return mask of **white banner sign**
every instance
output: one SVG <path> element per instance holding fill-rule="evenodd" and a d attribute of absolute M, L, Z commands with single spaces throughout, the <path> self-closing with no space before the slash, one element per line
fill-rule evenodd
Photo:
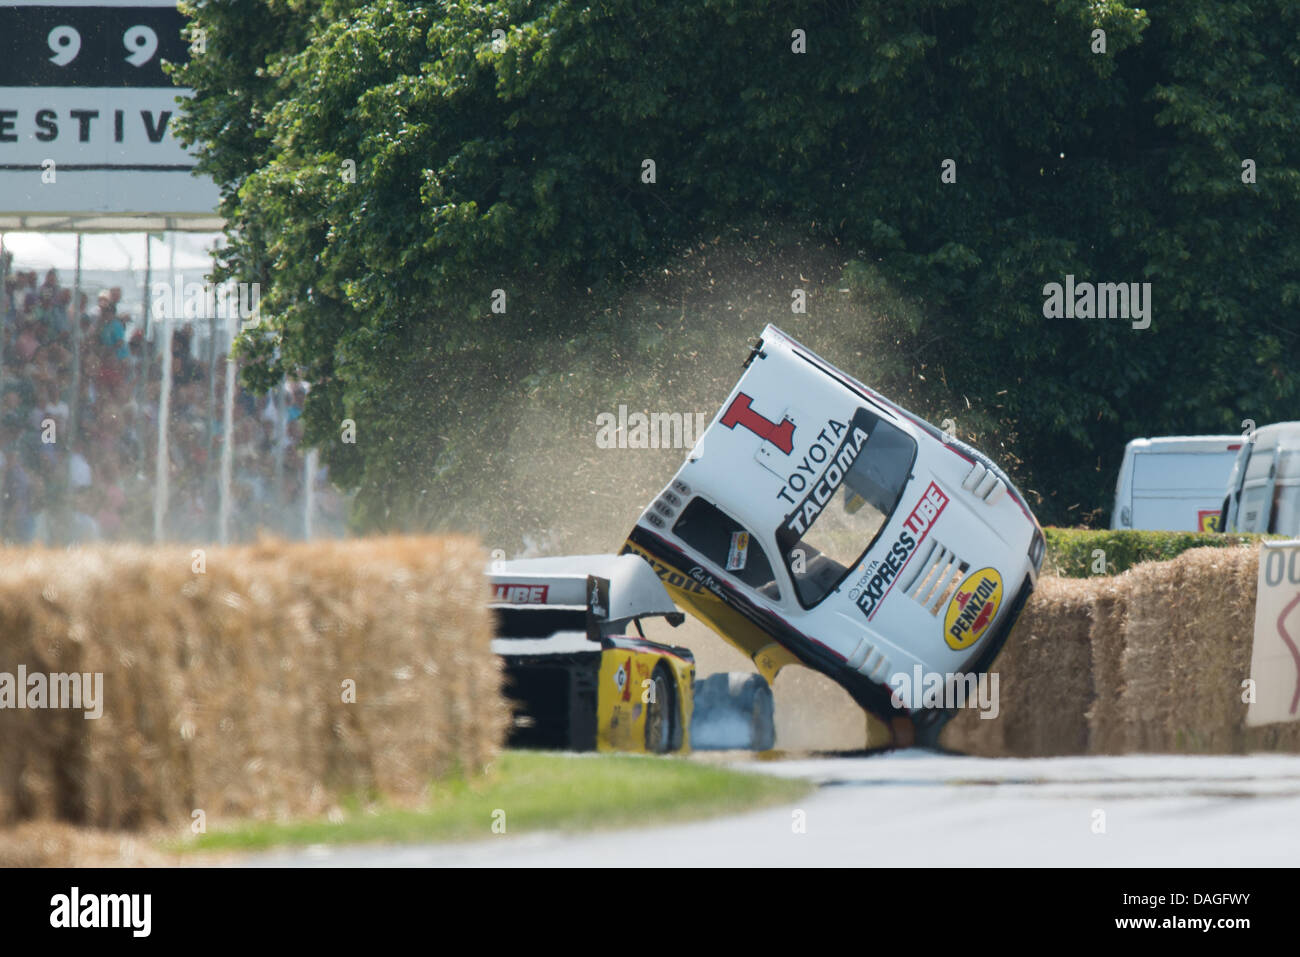
<path fill-rule="evenodd" d="M 1300 720 L 1300 541 L 1261 544 L 1254 635 L 1250 674 L 1255 684 L 1255 700 L 1248 707 L 1247 724 L 1252 726 Z"/>
<path fill-rule="evenodd" d="M 18 165 L 38 171 L 45 160 L 54 160 L 60 169 L 89 167 L 161 169 L 191 169 L 194 161 L 172 134 L 172 122 L 179 112 L 176 89 L 95 88 L 91 89 L 55 89 L 39 88 L 0 89 L 0 149 L 6 170 Z"/>

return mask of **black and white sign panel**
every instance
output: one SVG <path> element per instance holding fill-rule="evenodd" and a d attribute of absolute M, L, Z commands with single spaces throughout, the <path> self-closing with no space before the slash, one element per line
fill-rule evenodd
<path fill-rule="evenodd" d="M 0 0 L 0 212 L 12 214 L 122 214 L 212 215 L 220 196 L 213 182 L 192 176 L 194 160 L 174 137 L 173 125 L 178 113 L 177 98 L 189 93 L 172 85 L 161 62 L 184 62 L 190 50 L 180 31 L 186 22 L 171 0 L 134 0 L 124 4 Z"/>
<path fill-rule="evenodd" d="M 143 6 L 135 3 L 121 6 L 18 5 L 4 4 L 0 10 L 0 87 L 37 86 L 117 86 L 160 87 L 172 85 L 161 67 L 162 61 L 185 62 L 188 47 L 180 32 L 186 20 L 174 6 Z"/>

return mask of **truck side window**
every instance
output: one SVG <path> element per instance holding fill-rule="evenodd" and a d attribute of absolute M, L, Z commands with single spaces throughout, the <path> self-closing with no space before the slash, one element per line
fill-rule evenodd
<path fill-rule="evenodd" d="M 780 600 L 780 593 L 769 560 L 757 540 L 748 530 L 704 499 L 696 497 L 687 506 L 673 527 L 674 534 L 706 557 L 720 569 L 771 599 Z"/>

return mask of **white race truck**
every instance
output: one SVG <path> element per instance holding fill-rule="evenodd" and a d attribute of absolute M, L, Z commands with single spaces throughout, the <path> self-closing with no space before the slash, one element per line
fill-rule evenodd
<path fill-rule="evenodd" d="M 984 455 L 885 399 L 769 324 L 747 358 L 740 380 L 663 491 L 646 507 L 621 549 L 648 562 L 676 606 L 698 618 L 747 655 L 768 684 L 786 664 L 803 664 L 840 682 L 861 706 L 893 729 L 897 743 L 933 744 L 952 711 L 950 700 L 899 696 L 902 684 L 952 687 L 955 679 L 988 670 L 1035 585 L 1046 544 L 1040 526 L 1009 478 Z M 700 685 L 709 698 L 709 725 L 728 709 L 747 717 L 757 709 L 752 680 L 715 676 Z M 680 728 L 692 728 L 694 687 L 677 687 L 672 706 Z M 508 584 L 529 569 L 507 561 L 493 573 L 494 585 Z M 575 577 L 592 558 L 557 560 Z M 682 734 L 679 746 L 690 747 L 690 734 Z M 617 673 L 608 680 L 623 694 Z"/>

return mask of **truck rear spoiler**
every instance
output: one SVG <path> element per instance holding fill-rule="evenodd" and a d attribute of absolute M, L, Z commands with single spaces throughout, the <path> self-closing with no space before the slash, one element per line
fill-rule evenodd
<path fill-rule="evenodd" d="M 637 555 L 599 555 L 520 560 L 495 563 L 488 573 L 493 595 L 489 606 L 497 616 L 500 637 L 544 638 L 561 631 L 585 632 L 591 640 L 622 631 L 629 623 L 644 617 L 662 616 L 675 627 L 684 620 L 651 567 Z"/>

